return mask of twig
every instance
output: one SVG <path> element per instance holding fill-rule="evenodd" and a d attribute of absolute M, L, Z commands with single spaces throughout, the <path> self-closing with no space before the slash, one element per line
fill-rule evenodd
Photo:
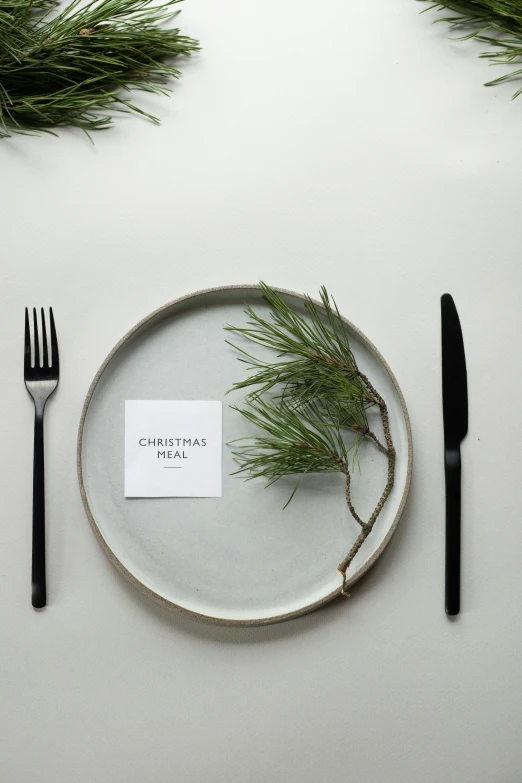
<path fill-rule="evenodd" d="M 367 428 L 363 428 L 356 424 L 352 425 L 352 429 L 356 432 L 360 433 L 363 437 L 367 437 L 373 441 L 382 452 L 386 455 L 388 455 L 388 450 L 381 442 L 373 432 Z"/>
<path fill-rule="evenodd" d="M 345 493 L 347 504 L 351 513 L 353 517 L 364 530 L 366 528 L 366 524 L 360 517 L 357 513 L 353 505 L 351 498 L 351 478 L 348 468 L 346 471 L 346 484 Z"/>
<path fill-rule="evenodd" d="M 381 511 L 393 488 L 395 472 L 396 454 L 391 435 L 389 424 L 389 419 L 387 407 L 385 401 L 377 392 L 367 377 L 359 372 L 361 378 L 375 397 L 380 411 L 385 439 L 387 445 L 388 465 L 387 482 L 382 494 L 373 512 L 368 521 L 364 526 L 355 542 L 344 559 L 338 566 L 338 570 L 343 577 L 343 592 L 346 586 L 346 571 L 370 533 Z M 350 508 L 356 519 L 358 518 Z"/>

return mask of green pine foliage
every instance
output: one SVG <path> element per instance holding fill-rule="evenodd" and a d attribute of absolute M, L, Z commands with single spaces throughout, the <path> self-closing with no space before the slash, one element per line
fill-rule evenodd
<path fill-rule="evenodd" d="M 232 452 L 239 467 L 235 474 L 242 474 L 248 479 L 264 477 L 268 486 L 286 475 L 301 475 L 285 507 L 293 497 L 303 477 L 308 473 L 340 472 L 346 474 L 348 470 L 348 452 L 338 423 L 326 418 L 324 407 L 315 402 L 295 406 L 286 399 L 276 401 L 260 396 L 255 395 L 248 397 L 244 408 L 231 406 L 249 421 L 258 427 L 262 434 L 232 442 L 241 446 Z"/>
<path fill-rule="evenodd" d="M 488 59 L 491 63 L 509 66 L 509 72 L 487 82 L 486 86 L 497 85 L 505 81 L 522 77 L 522 44 L 522 0 L 443 0 L 433 3 L 429 0 L 420 0 L 423 2 L 430 1 L 430 9 L 436 9 L 444 13 L 435 20 L 448 23 L 453 28 L 461 32 L 460 41 L 472 38 L 489 45 L 490 49 L 479 56 Z M 514 93 L 513 98 L 518 97 L 522 91 L 522 87 Z"/>
<path fill-rule="evenodd" d="M 180 74 L 171 64 L 172 59 L 181 55 L 186 56 L 199 49 L 197 41 L 181 35 L 179 30 L 163 26 L 179 12 L 173 7 L 182 0 L 172 0 L 154 7 L 149 0 L 95 0 L 81 7 L 80 0 L 75 0 L 59 13 L 54 0 L 0 0 L 0 137 L 18 133 L 52 132 L 64 125 L 77 126 L 87 133 L 109 127 L 115 111 L 137 112 L 158 123 L 158 119 L 143 111 L 131 101 L 129 91 L 134 88 L 155 93 L 169 93 L 167 83 Z"/>
<path fill-rule="evenodd" d="M 239 466 L 236 473 L 248 480 L 264 478 L 268 486 L 285 476 L 297 476 L 298 480 L 286 506 L 290 502 L 304 477 L 310 473 L 338 472 L 344 475 L 346 501 L 351 514 L 361 527 L 361 532 L 338 569 L 345 579 L 348 567 L 369 534 L 393 487 L 396 457 L 390 430 L 386 403 L 367 377 L 360 370 L 350 347 L 347 330 L 335 304 L 323 286 L 320 293 L 321 304 L 305 296 L 305 314 L 296 311 L 279 294 L 264 283 L 259 283 L 264 300 L 270 307 L 270 317 L 264 318 L 251 307 L 246 307 L 246 326 L 225 326 L 228 331 L 275 352 L 271 361 L 258 358 L 232 342 L 226 342 L 239 352 L 238 359 L 246 365 L 247 375 L 235 384 L 230 391 L 248 390 L 242 406 L 231 406 L 256 428 L 258 433 L 232 442 L 234 458 Z M 387 482 L 374 510 L 365 523 L 357 513 L 351 499 L 351 472 L 357 459 L 358 446 L 364 437 L 370 440 L 388 459 Z M 376 408 L 380 414 L 383 443 L 370 428 L 368 414 L 369 408 Z"/>
<path fill-rule="evenodd" d="M 280 356 L 286 357 L 283 361 L 265 362 L 259 360 L 242 350 L 242 360 L 248 365 L 249 375 L 232 387 L 237 390 L 257 386 L 257 395 L 262 394 L 278 386 L 282 386 L 284 398 L 295 406 L 303 406 L 316 399 L 323 404 L 327 400 L 331 408 L 330 413 L 344 426 L 364 431 L 369 427 L 365 410 L 376 403 L 362 379 L 350 348 L 346 330 L 335 305 L 331 303 L 325 288 L 321 289 L 320 296 L 326 318 L 325 322 L 319 309 L 309 296 L 304 298 L 308 321 L 289 307 L 279 295 L 262 282 L 260 286 L 266 301 L 272 308 L 272 320 L 262 319 L 250 306 L 245 312 L 249 318 L 247 327 L 239 329 L 228 326 L 229 330 L 238 332 L 251 341 L 275 349 Z"/>
<path fill-rule="evenodd" d="M 247 365 L 248 375 L 233 385 L 232 391 L 250 389 L 244 408 L 234 407 L 265 434 L 244 443 L 233 453 L 240 466 L 238 472 L 249 478 L 265 477 L 270 485 L 283 476 L 316 472 L 349 472 L 348 451 L 353 449 L 355 457 L 360 439 L 370 433 L 366 410 L 377 403 L 360 373 L 350 347 L 344 323 L 324 288 L 320 291 L 323 313 L 309 297 L 305 297 L 306 318 L 292 309 L 282 297 L 264 283 L 259 283 L 264 298 L 271 308 L 270 319 L 264 318 L 248 306 L 245 310 L 248 320 L 245 327 L 226 326 L 227 330 L 241 335 L 252 342 L 276 350 L 275 361 L 260 360 L 231 342 L 225 341 L 239 352 L 239 359 Z M 343 438 L 350 431 L 352 443 L 347 447 Z"/>

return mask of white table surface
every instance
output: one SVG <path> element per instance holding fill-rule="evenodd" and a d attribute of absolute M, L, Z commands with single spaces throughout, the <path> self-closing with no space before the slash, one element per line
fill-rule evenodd
<path fill-rule="evenodd" d="M 521 552 L 522 544 L 520 460 L 522 225 L 520 218 L 522 99 L 511 103 L 512 86 L 482 88 L 493 71 L 476 57 L 480 45 L 449 43 L 447 30 L 411 0 L 352 2 L 188 0 L 178 21 L 184 33 L 200 38 L 205 50 L 186 65 L 172 99 L 148 98 L 143 102 L 164 118 L 160 129 L 138 118 L 122 119 L 91 146 L 81 133 L 0 141 L 1 201 L 1 430 L 2 520 L 0 527 L 0 779 L 6 783 L 186 783 L 363 781 L 367 783 L 517 783 L 522 779 Z M 208 286 L 259 280 L 312 294 L 324 283 L 335 295 L 341 310 L 375 342 L 395 371 L 409 405 L 414 437 L 414 472 L 409 504 L 392 543 L 368 576 L 354 588 L 350 599 L 286 624 L 249 630 L 209 626 L 159 609 L 123 580 L 106 558 L 89 527 L 79 496 L 75 464 L 77 425 L 88 385 L 107 352 L 136 321 L 171 298 Z M 463 611 L 454 623 L 445 618 L 443 604 L 443 496 L 439 296 L 446 290 L 454 294 L 464 327 L 470 388 L 470 429 L 463 450 Z M 47 412 L 48 607 L 38 614 L 30 606 L 30 542 L 33 410 L 22 380 L 23 306 L 51 304 L 55 310 L 60 342 L 62 380 Z"/>

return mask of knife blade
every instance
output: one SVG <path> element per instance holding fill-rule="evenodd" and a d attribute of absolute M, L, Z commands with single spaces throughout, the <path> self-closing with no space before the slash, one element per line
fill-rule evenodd
<path fill-rule="evenodd" d="M 441 298 L 442 375 L 442 387 L 444 438 L 444 451 L 446 506 L 445 596 L 445 608 L 448 615 L 457 615 L 460 610 L 461 531 L 461 458 L 460 445 L 468 431 L 468 396 L 466 363 L 461 325 L 454 301 L 450 294 L 444 294 Z"/>

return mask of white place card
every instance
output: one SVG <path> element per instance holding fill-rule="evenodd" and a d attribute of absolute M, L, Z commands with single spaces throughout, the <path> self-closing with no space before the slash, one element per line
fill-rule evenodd
<path fill-rule="evenodd" d="M 125 405 L 125 497 L 222 497 L 222 401 L 134 400 L 126 400 Z"/>

